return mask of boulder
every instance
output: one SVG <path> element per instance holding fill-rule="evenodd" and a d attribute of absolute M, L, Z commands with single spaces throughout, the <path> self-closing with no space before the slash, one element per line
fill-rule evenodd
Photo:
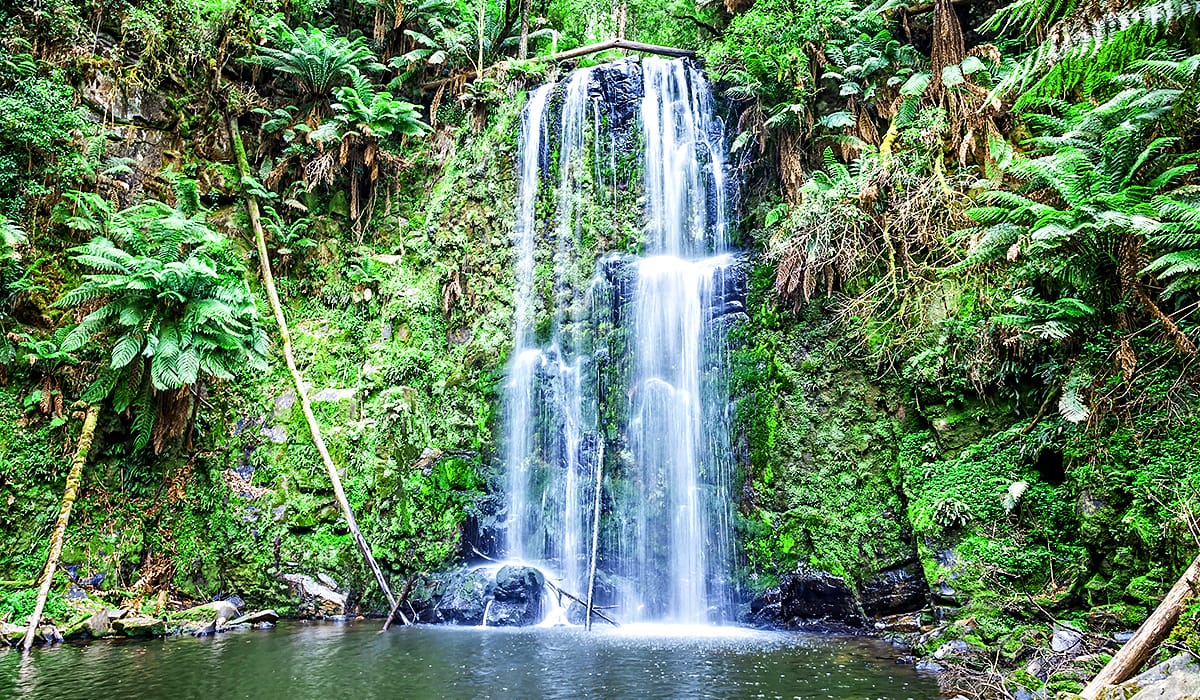
<path fill-rule="evenodd" d="M 492 603 L 486 606 L 484 623 L 490 626 L 522 626 L 535 624 L 541 621 L 543 614 L 541 602 L 543 594 L 544 582 L 544 575 L 536 568 L 521 566 L 504 566 L 496 572 Z"/>
<path fill-rule="evenodd" d="M 1185 652 L 1159 664 L 1120 685 L 1102 690 L 1100 697 L 1106 700 L 1118 698 L 1128 698 L 1132 700 L 1193 700 L 1200 697 L 1200 664 L 1194 656 Z"/>
<path fill-rule="evenodd" d="M 68 624 L 63 636 L 68 640 L 93 639 L 110 635 L 112 632 L 107 609 L 97 609 L 90 613 L 86 610 Z"/>
<path fill-rule="evenodd" d="M 454 571 L 442 582 L 440 595 L 433 606 L 433 616 L 436 621 L 454 624 L 469 625 L 479 625 L 483 623 L 486 608 L 492 592 L 493 580 L 490 572 L 483 568 Z"/>
<path fill-rule="evenodd" d="M 1055 624 L 1053 630 L 1053 634 L 1050 644 L 1052 651 L 1057 653 L 1072 654 L 1079 654 L 1082 650 L 1084 638 L 1082 633 L 1077 629 L 1070 625 L 1064 624 Z"/>
<path fill-rule="evenodd" d="M 25 627 L 7 622 L 0 622 L 0 641 L 12 645 L 20 643 L 26 631 Z"/>
<path fill-rule="evenodd" d="M 778 586 L 767 590 L 752 601 L 748 621 L 755 624 L 777 627 L 792 628 L 821 623 L 835 623 L 861 627 L 865 622 L 852 591 L 842 578 L 803 566 L 797 572 L 785 575 Z"/>
<path fill-rule="evenodd" d="M 231 601 L 218 600 L 193 607 L 170 615 L 172 619 L 203 621 L 210 621 L 222 618 L 229 620 L 238 616 L 238 609 Z"/>
<path fill-rule="evenodd" d="M 346 595 L 333 590 L 312 577 L 302 574 L 285 574 L 281 577 L 289 586 L 292 591 L 300 600 L 299 610 L 302 614 L 319 617 L 344 615 L 346 611 Z"/>
<path fill-rule="evenodd" d="M 278 621 L 279 615 L 274 610 L 268 609 L 266 610 L 251 612 L 231 620 L 229 626 L 245 624 L 255 625 L 256 624 L 273 624 Z"/>
<path fill-rule="evenodd" d="M 859 588 L 860 601 L 865 614 L 871 618 L 893 616 L 917 611 L 926 607 L 930 601 L 930 592 L 921 567 L 917 561 L 906 565 L 877 573 L 864 581 Z"/>

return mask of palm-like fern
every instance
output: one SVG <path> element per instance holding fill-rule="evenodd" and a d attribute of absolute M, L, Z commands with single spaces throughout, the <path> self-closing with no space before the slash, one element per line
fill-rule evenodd
<path fill-rule="evenodd" d="M 273 46 L 259 46 L 257 55 L 246 60 L 272 69 L 291 77 L 309 100 L 328 97 L 334 87 L 349 83 L 353 72 L 376 72 L 384 69 L 364 39 L 335 36 L 327 29 L 318 29 L 306 24 L 293 30 L 279 20 L 268 25 L 265 36 Z"/>
<path fill-rule="evenodd" d="M 206 225 L 200 213 L 190 215 L 158 201 L 148 201 L 116 212 L 106 200 L 91 193 L 68 193 L 76 211 L 65 219 L 70 227 L 96 235 L 89 243 L 72 249 L 75 261 L 94 271 L 58 301 L 57 306 L 76 307 L 100 300 L 103 305 L 86 315 L 62 340 L 63 352 L 79 351 L 99 336 L 110 349 L 108 367 L 86 392 L 84 399 L 95 403 L 111 396 L 113 409 L 119 412 L 135 407 L 135 444 L 139 449 L 149 442 L 156 414 L 155 396 L 195 384 L 204 375 L 230 380 L 240 366 L 266 370 L 267 336 L 259 324 L 255 300 L 243 276 L 243 269 L 227 240 Z"/>
<path fill-rule="evenodd" d="M 1036 157 L 1012 160 L 1007 172 L 1020 183 L 1018 190 L 993 188 L 980 195 L 982 205 L 967 212 L 981 225 L 967 232 L 975 242 L 964 266 L 1003 258 L 1022 262 L 1018 275 L 1054 297 L 1047 302 L 1024 305 L 1022 328 L 1061 328 L 1052 315 L 1039 319 L 1030 314 L 1039 308 L 1056 316 L 1068 299 L 1073 327 L 1082 328 L 1080 312 L 1090 309 L 1092 325 L 1118 316 L 1123 303 L 1131 302 L 1158 321 L 1179 350 L 1190 353 L 1196 348 L 1152 298 L 1150 281 L 1145 278 L 1144 250 L 1168 237 L 1197 229 L 1200 216 L 1181 216 L 1188 205 L 1186 179 L 1195 168 L 1194 156 L 1172 155 L 1180 140 L 1160 133 L 1179 93 L 1177 89 L 1126 89 L 1101 106 L 1065 106 L 1065 115 L 1043 114 L 1029 119 L 1044 135 L 1030 140 Z M 1169 267 L 1182 261 L 1158 259 L 1150 270 L 1183 274 L 1187 269 Z"/>

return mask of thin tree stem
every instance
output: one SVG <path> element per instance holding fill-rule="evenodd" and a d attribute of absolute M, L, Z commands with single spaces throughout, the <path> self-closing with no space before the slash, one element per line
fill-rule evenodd
<path fill-rule="evenodd" d="M 76 451 L 67 477 L 59 515 L 51 537 L 51 546 L 42 576 L 42 581 L 36 601 L 34 610 L 29 619 L 29 624 L 22 642 L 23 649 L 28 651 L 32 646 L 57 568 L 70 515 L 80 487 L 83 467 L 86 463 L 92 444 L 100 410 L 100 404 L 91 404 L 87 408 Z"/>
<path fill-rule="evenodd" d="M 264 285 L 280 335 L 282 352 L 313 441 L 325 467 L 344 518 L 355 542 L 391 607 L 396 607 L 396 599 L 360 530 L 343 488 L 338 472 L 325 445 L 318 423 L 313 412 L 303 378 L 296 365 L 286 320 L 273 278 L 257 200 L 245 187 L 243 182 L 243 192 L 250 221 L 254 232 Z M 239 175 L 243 180 L 248 177 L 250 170 L 244 146 L 241 139 L 236 116 L 229 116 L 229 129 L 237 160 Z"/>

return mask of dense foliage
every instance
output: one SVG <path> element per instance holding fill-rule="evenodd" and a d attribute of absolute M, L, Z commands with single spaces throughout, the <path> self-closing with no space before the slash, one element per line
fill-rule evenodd
<path fill-rule="evenodd" d="M 1027 627 L 1057 619 L 1139 621 L 1195 552 L 1200 504 L 1195 310 L 1200 303 L 1200 20 L 1195 2 L 819 2 L 815 0 L 423 0 L 413 3 L 255 0 L 51 1 L 0 8 L 0 494 L 14 509 L 1 530 L 0 579 L 24 589 L 46 554 L 43 539 L 61 477 L 51 456 L 69 454 L 79 401 L 104 403 L 108 410 L 65 558 L 108 576 L 110 592 L 142 579 L 199 600 L 234 591 L 288 609 L 280 572 L 328 572 L 360 592 L 366 580 L 260 320 L 256 257 L 239 195 L 257 197 L 301 369 L 364 531 L 389 574 L 409 580 L 471 555 L 473 525 L 496 516 L 497 389 L 510 343 L 512 158 L 525 91 L 572 68 L 619 56 L 615 49 L 557 63 L 553 54 L 616 37 L 695 51 L 719 89 L 742 193 L 741 242 L 754 259 L 748 315 L 732 357 L 741 462 L 739 517 L 744 582 L 757 591 L 804 565 L 859 582 L 880 571 L 917 562 L 939 597 L 938 615 L 974 622 L 942 631 L 976 644 L 1021 645 Z M 238 123 L 253 167 L 244 181 L 233 167 L 229 124 Z M 588 227 L 580 238 L 596 249 L 637 235 Z M 28 608 L 27 593 L 3 593 L 1 612 Z"/>

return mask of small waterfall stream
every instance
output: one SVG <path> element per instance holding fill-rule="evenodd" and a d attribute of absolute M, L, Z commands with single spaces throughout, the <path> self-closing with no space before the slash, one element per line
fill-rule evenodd
<path fill-rule="evenodd" d="M 728 249 L 729 192 L 724 127 L 715 114 L 712 93 L 702 73 L 686 61 L 648 58 L 575 71 L 560 84 L 545 85 L 531 92 L 521 120 L 517 204 L 514 345 L 504 395 L 508 510 L 505 529 L 506 556 L 539 565 L 566 590 L 586 594 L 595 470 L 603 463 L 601 542 L 597 597 L 627 621 L 716 622 L 729 618 L 732 592 L 732 471 L 726 367 L 727 327 L 742 305 L 745 272 Z"/>

